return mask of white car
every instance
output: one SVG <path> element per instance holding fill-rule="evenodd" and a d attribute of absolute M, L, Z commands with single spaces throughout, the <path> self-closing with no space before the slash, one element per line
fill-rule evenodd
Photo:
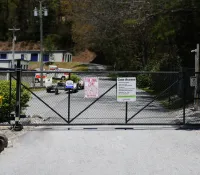
<path fill-rule="evenodd" d="M 58 82 L 54 84 L 52 82 L 52 77 L 50 78 L 46 78 L 45 82 L 46 92 L 49 93 L 52 91 L 55 91 L 55 94 L 58 94 L 58 90 L 62 90 L 69 91 L 69 90 L 73 92 L 74 93 L 78 92 L 78 86 L 76 82 L 75 84 L 72 80 L 68 80 L 64 83 L 65 82 Z"/>
<path fill-rule="evenodd" d="M 77 83 L 75 83 L 71 80 L 67 80 L 65 84 L 65 91 L 69 90 L 73 90 L 71 91 L 75 93 L 76 92 L 78 92 L 78 87 Z"/>

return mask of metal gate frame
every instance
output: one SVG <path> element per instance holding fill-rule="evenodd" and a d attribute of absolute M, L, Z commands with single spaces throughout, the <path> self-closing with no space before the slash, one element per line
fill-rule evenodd
<path fill-rule="evenodd" d="M 181 72 L 181 74 L 180 78 L 168 87 L 155 97 L 147 104 L 137 111 L 134 115 L 129 118 L 128 117 L 128 102 L 125 103 L 126 107 L 125 108 L 125 118 L 124 123 L 116 123 L 98 124 L 100 123 L 95 124 L 91 124 L 87 123 L 83 124 L 72 124 L 72 122 L 88 109 L 106 94 L 118 84 L 116 83 L 111 87 L 108 90 L 86 107 L 74 117 L 70 119 L 70 92 L 69 90 L 68 97 L 68 119 L 64 118 L 60 113 L 55 110 L 37 95 L 33 92 L 21 82 L 21 73 L 24 72 L 29 72 L 27 71 L 22 71 L 20 63 L 20 59 L 17 62 L 17 67 L 13 72 L 17 72 L 17 77 L 11 76 L 17 81 L 16 98 L 15 121 L 15 127 L 20 125 L 20 116 L 21 118 L 20 111 L 20 89 L 22 85 L 25 89 L 26 89 L 33 95 L 62 119 L 65 123 L 59 124 L 61 123 L 55 124 L 28 124 L 25 126 L 35 126 L 56 125 L 68 125 L 66 126 L 75 125 L 185 125 L 185 104 L 186 100 L 185 93 L 186 95 L 185 76 L 185 72 Z M 163 123 L 128 123 L 136 116 L 147 107 L 156 100 L 177 83 L 181 80 L 182 80 L 184 81 L 183 86 L 184 84 L 183 93 L 183 121 L 180 123 L 169 124 Z M 121 71 L 119 72 L 126 73 L 134 73 L 132 72 L 134 71 Z M 153 73 L 151 72 L 134 72 L 135 73 Z M 175 73 L 173 72 L 164 72 L 167 73 Z M 105 71 L 105 73 L 107 72 L 109 71 Z"/>

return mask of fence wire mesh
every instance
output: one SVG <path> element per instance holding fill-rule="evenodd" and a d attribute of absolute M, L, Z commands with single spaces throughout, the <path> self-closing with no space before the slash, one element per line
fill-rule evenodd
<path fill-rule="evenodd" d="M 173 72 L 159 72 L 157 73 L 145 72 L 75 72 L 70 74 L 76 74 L 83 80 L 87 77 L 94 77 L 98 78 L 98 98 L 85 98 L 86 86 L 85 89 L 78 88 L 77 92 L 61 89 L 58 90 L 58 94 L 55 93 L 55 88 L 52 88 L 51 92 L 47 91 L 46 83 L 47 77 L 44 78 L 44 86 L 40 87 L 40 81 L 35 79 L 35 75 L 41 73 L 36 71 L 32 72 L 21 72 L 21 114 L 28 116 L 25 118 L 21 118 L 20 121 L 23 125 L 83 125 L 106 124 L 110 125 L 115 124 L 168 124 L 166 125 L 180 124 L 184 124 L 184 97 L 187 105 L 191 105 L 193 99 L 189 99 L 188 94 L 194 89 L 190 88 L 186 88 L 187 92 L 188 93 L 184 94 L 184 84 L 188 84 L 185 80 L 189 81 L 188 75 L 184 80 L 183 73 Z M 132 102 L 117 102 L 117 77 L 136 77 L 137 86 L 136 91 L 136 101 Z M 12 95 L 12 108 L 10 112 L 15 112 L 14 105 L 16 90 L 14 86 L 12 88 L 12 93 L 9 92 L 9 84 L 8 87 L 3 93 L 0 86 L 0 96 L 4 96 L 5 92 Z M 8 76 L 6 72 L 0 72 L 0 78 L 1 82 L 4 80 L 9 82 Z M 186 123 L 197 123 L 200 121 L 189 118 L 186 110 Z M 65 83 L 67 80 L 53 79 L 51 83 L 56 85 L 59 81 Z M 11 80 L 13 84 L 16 80 L 15 73 L 13 71 Z M 1 111 L 5 107 L 5 103 L 1 107 Z M 44 76 L 48 74 L 47 72 L 43 72 Z M 1 122 L 0 124 L 5 124 L 5 121 Z M 1 112 L 1 119 L 3 114 Z M 10 98 L 8 95 L 6 98 Z"/>

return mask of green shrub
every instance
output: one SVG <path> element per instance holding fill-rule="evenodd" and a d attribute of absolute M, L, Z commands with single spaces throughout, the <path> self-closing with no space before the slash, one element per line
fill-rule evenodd
<path fill-rule="evenodd" d="M 146 88 L 151 86 L 151 76 L 147 74 L 141 74 L 137 76 L 137 87 L 142 88 Z"/>
<path fill-rule="evenodd" d="M 109 73 L 108 77 L 112 78 L 110 79 L 115 79 L 115 80 L 120 76 L 116 73 Z"/>
<path fill-rule="evenodd" d="M 1 107 L 0 108 L 0 122 L 5 122 L 6 120 L 6 118 L 9 114 L 9 109 L 11 113 L 12 112 L 15 111 L 16 99 L 16 81 L 12 81 L 11 90 L 11 104 L 9 104 L 10 94 L 10 82 L 5 80 L 0 80 L 0 96 L 4 97 L 3 98 L 3 102 Z M 21 107 L 21 111 L 25 109 L 28 105 L 27 104 L 30 99 L 31 95 L 31 93 L 29 91 L 22 87 L 21 90 L 21 99 L 20 103 Z"/>
<path fill-rule="evenodd" d="M 78 83 L 80 79 L 80 77 L 78 75 L 74 74 L 70 74 L 70 80 L 74 81 L 72 82 Z M 69 79 L 68 78 L 68 80 L 69 80 Z"/>

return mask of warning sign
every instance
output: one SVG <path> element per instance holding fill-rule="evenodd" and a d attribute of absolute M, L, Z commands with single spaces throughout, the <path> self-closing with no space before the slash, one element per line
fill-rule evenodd
<path fill-rule="evenodd" d="M 85 85 L 85 96 L 83 97 L 88 98 L 97 98 L 98 96 L 98 78 L 96 77 L 87 77 L 84 79 Z"/>
<path fill-rule="evenodd" d="M 120 102 L 125 102 L 136 101 L 136 78 L 134 77 L 128 77 L 124 78 L 117 78 L 117 101 Z"/>

